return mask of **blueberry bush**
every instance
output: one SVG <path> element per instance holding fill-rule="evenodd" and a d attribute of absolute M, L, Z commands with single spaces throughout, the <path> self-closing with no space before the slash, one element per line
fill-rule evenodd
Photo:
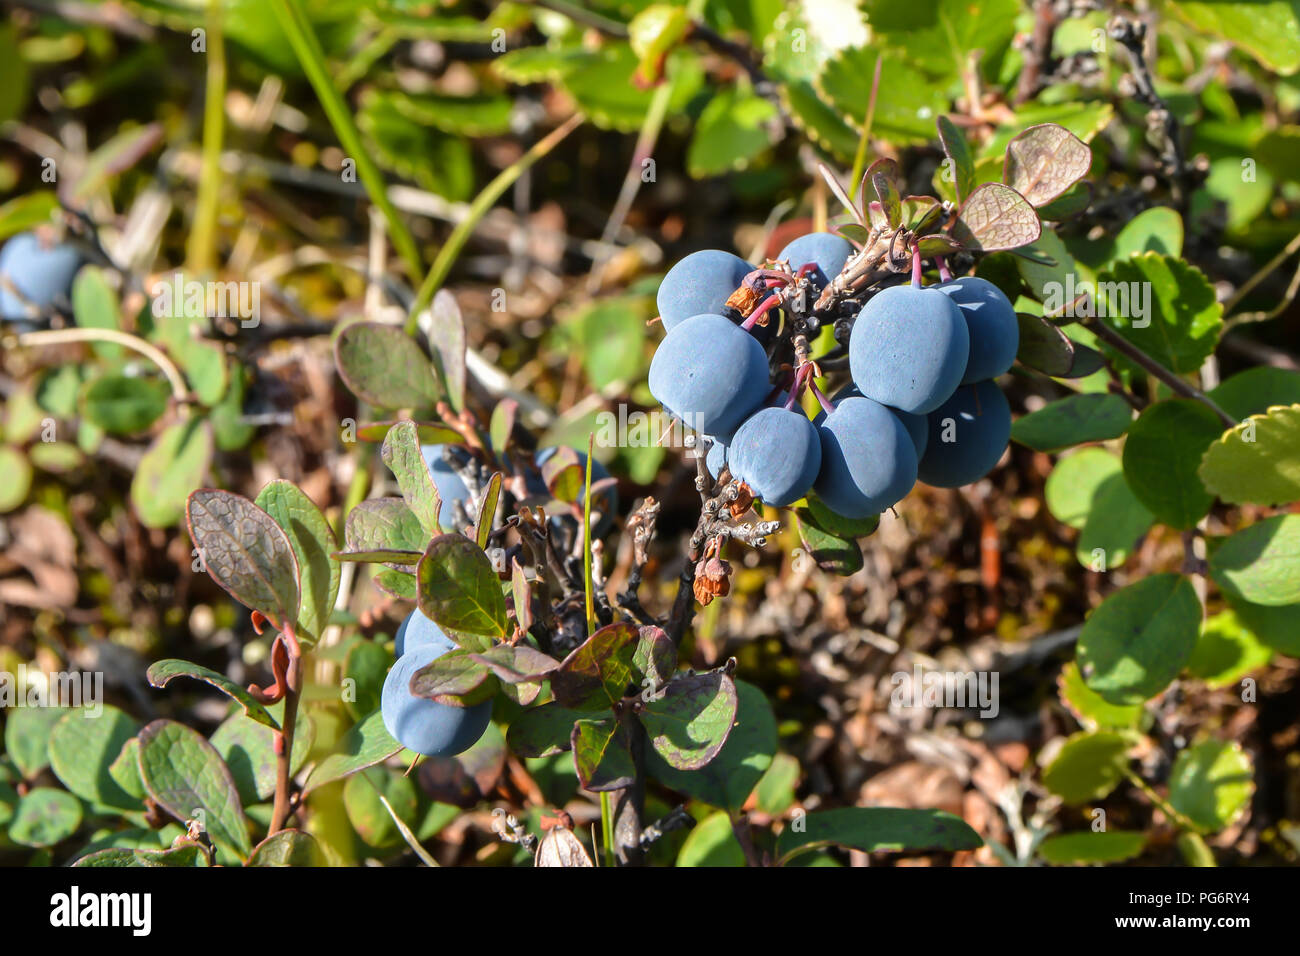
<path fill-rule="evenodd" d="M 54 5 L 17 1 L 0 35 L 0 664 L 0 863 L 90 866 L 538 865 L 834 866 L 923 860 L 943 865 L 1246 864 L 1300 859 L 1296 700 L 1300 690 L 1300 309 L 1300 4 L 1175 0 L 1154 7 L 1078 0 L 532 0 L 128 0 Z"/>

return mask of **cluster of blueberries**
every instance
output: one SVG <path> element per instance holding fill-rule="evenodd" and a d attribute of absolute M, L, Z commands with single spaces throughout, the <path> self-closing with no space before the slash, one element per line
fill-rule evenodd
<path fill-rule="evenodd" d="M 30 325 L 31 309 L 44 310 L 60 299 L 69 297 L 74 277 L 84 260 L 76 248 L 68 244 L 49 244 L 32 232 L 14 235 L 6 242 L 0 252 L 0 321 L 13 322 L 24 328 Z"/>
<path fill-rule="evenodd" d="M 925 288 L 914 284 L 886 288 L 868 300 L 856 317 L 849 340 L 850 383 L 829 400 L 816 389 L 811 362 L 796 371 L 790 384 L 773 386 L 756 316 L 769 310 L 760 302 L 747 319 L 735 305 L 746 287 L 778 288 L 806 275 L 816 293 L 840 274 L 855 248 L 842 236 L 815 232 L 792 241 L 776 258 L 790 267 L 784 280 L 775 270 L 762 270 L 727 252 L 707 249 L 687 256 L 666 273 L 656 300 L 667 335 L 656 351 L 649 374 L 650 391 L 666 410 L 712 441 L 705 464 L 716 478 L 725 468 L 767 505 L 785 507 L 814 492 L 831 510 L 847 518 L 864 518 L 883 512 L 903 498 L 918 480 L 938 487 L 958 487 L 980 479 L 996 465 L 1009 440 L 1011 419 L 1008 402 L 992 379 L 1010 369 L 1019 346 L 1018 320 L 1009 299 L 994 285 L 977 277 L 962 277 Z M 811 422 L 797 400 L 804 387 L 811 387 L 824 408 Z"/>

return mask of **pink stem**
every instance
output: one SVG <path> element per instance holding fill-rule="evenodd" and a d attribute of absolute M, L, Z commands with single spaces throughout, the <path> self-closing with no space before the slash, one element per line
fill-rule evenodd
<path fill-rule="evenodd" d="M 784 408 L 792 411 L 806 384 L 810 381 L 811 362 L 802 366 L 796 371 L 795 380 Z"/>
<path fill-rule="evenodd" d="M 806 263 L 801 266 L 796 274 L 797 278 L 802 278 L 818 268 L 817 263 Z"/>
<path fill-rule="evenodd" d="M 766 314 L 770 309 L 779 304 L 780 299 L 779 295 L 773 294 L 764 300 L 744 322 L 741 327 L 746 330 L 752 330 L 759 318 Z"/>
<path fill-rule="evenodd" d="M 947 264 L 946 257 L 940 256 L 936 256 L 935 260 L 939 273 L 942 282 L 950 282 L 953 278 L 953 274 Z"/>
<path fill-rule="evenodd" d="M 922 288 L 922 283 L 923 263 L 919 251 L 919 245 L 913 242 L 912 249 L 912 278 L 911 283 L 914 288 Z"/>

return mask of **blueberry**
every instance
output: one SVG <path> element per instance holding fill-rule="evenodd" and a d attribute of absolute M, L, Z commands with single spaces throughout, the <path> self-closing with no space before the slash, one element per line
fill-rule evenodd
<path fill-rule="evenodd" d="M 410 691 L 410 682 L 415 673 L 428 665 L 448 650 L 431 644 L 413 649 L 399 658 L 388 674 L 382 690 L 381 711 L 384 723 L 390 734 L 407 749 L 428 756 L 454 756 L 468 749 L 481 738 L 491 717 L 492 701 L 488 700 L 467 708 L 457 707 L 413 696 Z"/>
<path fill-rule="evenodd" d="M 728 461 L 734 476 L 745 482 L 764 503 L 776 507 L 785 507 L 804 497 L 811 488 L 821 466 L 821 446 L 818 431 L 799 408 L 767 407 L 755 413 L 739 427 L 728 449 Z"/>
<path fill-rule="evenodd" d="M 919 480 L 932 486 L 953 488 L 972 483 L 988 474 L 999 460 L 1009 441 L 1011 426 L 1010 407 L 1004 395 L 993 381 L 985 381 L 970 385 L 962 385 L 950 399 L 928 415 L 929 431 L 928 448 L 919 465 Z"/>
<path fill-rule="evenodd" d="M 440 498 L 439 523 L 446 529 L 456 528 L 458 524 L 455 503 L 461 501 L 468 510 L 472 508 L 471 496 L 468 489 L 459 475 L 450 465 L 443 456 L 443 450 L 446 446 L 442 444 L 428 444 L 421 446 L 422 453 L 431 473 Z"/>
<path fill-rule="evenodd" d="M 970 352 L 968 361 L 961 383 L 968 384 L 995 378 L 1008 370 L 1015 361 L 1019 344 L 1019 324 L 1012 303 L 998 287 L 984 279 L 972 276 L 964 276 L 934 287 L 949 296 L 958 306 L 968 325 Z"/>
<path fill-rule="evenodd" d="M 930 412 L 947 400 L 960 383 L 969 358 L 970 346 L 966 320 L 951 298 L 935 289 L 897 286 L 883 290 L 866 303 L 855 321 L 850 339 L 850 368 L 853 379 L 866 398 L 916 415 Z"/>
<path fill-rule="evenodd" d="M 748 416 L 763 403 L 770 389 L 767 356 L 753 336 L 721 315 L 701 314 L 690 318 L 673 328 L 656 350 L 649 373 L 649 387 L 652 394 L 668 411 L 694 430 L 727 440 Z"/>
<path fill-rule="evenodd" d="M 754 266 L 733 254 L 719 250 L 701 250 L 686 256 L 672 267 L 661 282 L 657 296 L 657 306 L 664 329 L 670 331 L 685 320 L 700 314 L 723 314 L 729 297 L 742 285 L 746 275 L 754 270 Z"/>
<path fill-rule="evenodd" d="M 400 624 L 395 637 L 395 656 L 400 658 L 407 653 L 428 646 L 438 648 L 439 655 L 450 650 L 456 646 L 435 622 L 416 608 Z"/>
<path fill-rule="evenodd" d="M 847 518 L 865 518 L 882 512 L 902 499 L 913 488 L 917 475 L 917 458 L 914 444 L 900 418 L 883 405 L 865 397 L 851 397 L 842 400 L 820 425 L 821 467 L 814 486 L 817 495 L 835 512 Z"/>
<path fill-rule="evenodd" d="M 45 246 L 35 234 L 28 232 L 13 236 L 0 251 L 0 274 L 20 292 L 27 305 L 4 284 L 0 282 L 0 319 L 16 321 L 29 318 L 29 305 L 42 310 L 59 298 L 69 296 L 74 277 L 82 262 L 79 252 L 70 245 Z"/>

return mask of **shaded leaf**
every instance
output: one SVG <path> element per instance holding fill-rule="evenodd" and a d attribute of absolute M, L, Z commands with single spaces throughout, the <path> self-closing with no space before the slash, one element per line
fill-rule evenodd
<path fill-rule="evenodd" d="M 737 691 L 730 677 L 720 671 L 678 676 L 663 688 L 663 696 L 648 700 L 639 715 L 654 750 L 671 766 L 680 770 L 696 770 L 706 765 L 716 757 L 730 733 L 737 711 Z"/>
<path fill-rule="evenodd" d="M 1227 596 L 1252 604 L 1275 607 L 1300 603 L 1300 515 L 1287 514 L 1267 518 L 1236 532 L 1214 550 L 1209 559 L 1210 572 L 1214 580 Z"/>
<path fill-rule="evenodd" d="M 416 569 L 420 611 L 454 637 L 460 634 L 490 638 L 507 636 L 509 628 L 505 599 L 498 578 L 487 555 L 473 542 L 461 535 L 443 534 L 430 541 Z"/>
<path fill-rule="evenodd" d="M 267 513 L 242 496 L 214 489 L 199 489 L 190 495 L 187 510 L 190 537 L 199 551 L 205 568 L 216 583 L 242 604 L 265 615 L 278 630 L 295 624 L 300 602 L 298 559 L 286 534 Z"/>
<path fill-rule="evenodd" d="M 936 850 L 951 851 L 976 849 L 984 843 L 976 832 L 960 818 L 944 811 L 894 808 L 851 808 L 810 812 L 803 819 L 800 831 L 788 825 L 778 837 L 776 854 L 780 864 L 784 865 L 797 854 L 828 845 L 840 845 L 867 852 Z"/>
<path fill-rule="evenodd" d="M 173 678 L 180 676 L 190 677 L 207 683 L 221 691 L 241 705 L 245 714 L 254 720 L 272 729 L 278 729 L 279 725 L 263 705 L 251 696 L 245 688 L 219 673 L 203 666 L 176 659 L 168 659 L 152 663 L 147 672 L 147 678 L 152 686 L 163 689 Z"/>
<path fill-rule="evenodd" d="M 598 719 L 580 719 L 573 726 L 571 740 L 575 767 L 579 781 L 584 788 L 591 791 L 617 790 L 631 785 L 636 775 L 631 749 L 630 738 L 626 725 L 614 718 L 607 717 Z"/>
<path fill-rule="evenodd" d="M 1121 396 L 1104 393 L 1084 393 L 1069 396 L 1050 403 L 1045 407 L 1020 418 L 1013 423 L 1011 436 L 1015 441 L 1039 451 L 1053 451 L 1083 442 L 1100 441 L 1116 438 L 1123 434 L 1132 420 L 1132 408 Z"/>
<path fill-rule="evenodd" d="M 556 701 L 562 706 L 586 711 L 606 709 L 622 699 L 635 678 L 633 664 L 639 636 L 636 628 L 628 622 L 620 622 L 600 629 L 567 656 L 558 669 L 551 673 L 551 687 Z"/>
<path fill-rule="evenodd" d="M 417 344 L 398 327 L 369 322 L 357 322 L 346 327 L 339 334 L 334 343 L 335 364 L 348 388 L 363 401 L 380 408 L 416 408 L 432 406 L 441 395 L 430 362 Z"/>
<path fill-rule="evenodd" d="M 297 614 L 296 635 L 310 645 L 319 639 L 328 623 L 339 590 L 341 571 L 339 564 L 330 558 L 337 546 L 336 536 L 322 512 L 307 495 L 291 482 L 277 479 L 267 484 L 258 495 L 255 503 L 272 518 L 284 533 L 294 553 L 298 567 L 301 596 Z"/>
<path fill-rule="evenodd" d="M 342 737 L 332 753 L 321 760 L 310 773 L 303 790 L 308 792 L 384 761 L 401 751 L 403 746 L 391 737 L 385 726 L 380 712 L 376 711 L 356 724 Z"/>

